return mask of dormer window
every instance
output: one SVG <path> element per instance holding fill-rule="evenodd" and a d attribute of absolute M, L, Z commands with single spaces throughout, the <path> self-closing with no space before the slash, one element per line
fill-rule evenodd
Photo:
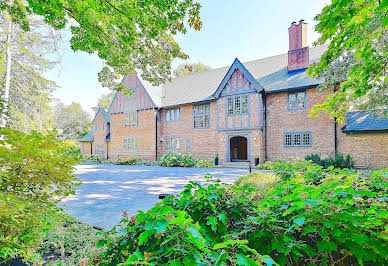
<path fill-rule="evenodd" d="M 305 109 L 306 107 L 306 91 L 302 91 L 298 92 L 288 93 L 288 109 L 291 110 L 296 110 Z"/>

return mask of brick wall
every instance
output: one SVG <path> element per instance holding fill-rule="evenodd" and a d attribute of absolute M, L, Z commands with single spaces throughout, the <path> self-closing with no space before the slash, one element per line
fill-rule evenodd
<path fill-rule="evenodd" d="M 318 103 L 322 103 L 325 99 L 328 92 L 324 93 L 319 93 L 314 89 L 306 89 L 307 97 L 306 108 L 301 110 L 288 110 L 288 92 L 271 94 L 267 95 L 267 146 L 268 160 L 272 161 L 278 159 L 291 159 L 299 157 L 303 158 L 307 155 L 314 153 L 318 153 L 325 157 L 334 154 L 334 121 L 330 119 L 328 115 L 321 113 L 319 117 L 309 117 L 310 111 L 313 106 Z M 296 132 L 298 131 L 312 131 L 311 137 L 312 147 L 284 147 L 284 132 Z"/>
<path fill-rule="evenodd" d="M 100 158 L 104 160 L 107 159 L 107 146 L 106 142 L 107 128 L 107 124 L 101 114 L 102 113 L 98 113 L 93 125 L 94 126 L 93 133 L 94 137 L 93 146 L 93 154 L 100 156 Z"/>
<path fill-rule="evenodd" d="M 180 106 L 180 120 L 167 122 L 165 118 L 167 109 L 161 109 L 161 119 L 162 121 L 160 129 L 161 137 L 163 137 L 163 141 L 160 145 L 161 156 L 162 155 L 170 151 L 166 149 L 165 136 L 177 136 L 180 140 L 180 149 L 173 152 L 181 152 L 185 153 L 187 148 L 187 140 L 190 141 L 191 152 L 195 157 L 203 159 L 213 159 L 216 153 L 219 153 L 217 139 L 217 107 L 216 102 L 210 102 L 210 127 L 206 129 L 199 129 L 193 128 L 193 117 L 192 113 L 193 105 Z"/>
<path fill-rule="evenodd" d="M 81 142 L 81 153 L 85 155 L 90 155 L 91 153 L 91 147 L 92 143 L 90 142 Z"/>
<path fill-rule="evenodd" d="M 140 157 L 145 160 L 155 160 L 155 114 L 156 110 L 151 109 L 147 110 L 138 110 L 138 125 L 133 127 L 134 126 L 124 126 L 124 113 L 114 114 L 111 115 L 111 136 L 110 147 L 112 159 L 115 160 L 119 158 Z M 125 136 L 132 137 L 137 137 L 139 141 L 139 149 L 132 151 L 124 151 L 123 142 Z"/>
<path fill-rule="evenodd" d="M 381 168 L 388 167 L 388 132 L 364 133 L 356 133 L 346 134 L 339 130 L 338 135 L 338 151 L 345 155 L 350 154 L 355 162 L 356 166 L 362 167 Z M 340 129 L 343 126 L 339 126 Z"/>

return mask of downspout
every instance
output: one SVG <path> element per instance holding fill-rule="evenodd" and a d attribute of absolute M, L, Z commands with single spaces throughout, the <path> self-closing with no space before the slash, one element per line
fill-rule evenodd
<path fill-rule="evenodd" d="M 156 108 L 155 111 L 155 161 L 159 160 L 158 159 L 158 108 Z"/>
<path fill-rule="evenodd" d="M 266 98 L 266 94 L 264 90 L 263 91 L 262 95 L 263 100 L 264 112 L 264 161 L 266 162 L 268 160 L 267 147 L 267 111 Z"/>

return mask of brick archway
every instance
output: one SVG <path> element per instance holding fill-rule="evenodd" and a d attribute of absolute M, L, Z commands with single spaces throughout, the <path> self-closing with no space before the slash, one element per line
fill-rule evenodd
<path fill-rule="evenodd" d="M 248 159 L 248 141 L 246 137 L 240 136 L 230 137 L 230 144 L 229 142 L 230 148 L 230 161 L 247 161 Z"/>

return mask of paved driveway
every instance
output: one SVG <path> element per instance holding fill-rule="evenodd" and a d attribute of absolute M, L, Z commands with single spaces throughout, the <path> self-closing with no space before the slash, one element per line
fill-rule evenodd
<path fill-rule="evenodd" d="M 66 199 L 61 204 L 68 213 L 79 218 L 79 220 L 93 225 L 109 229 L 120 221 L 122 212 L 127 210 L 130 215 L 135 215 L 138 210 L 147 210 L 153 206 L 158 200 L 158 195 L 162 193 L 174 194 L 180 192 L 189 181 L 204 181 L 203 177 L 208 173 L 215 177 L 219 178 L 226 183 L 232 183 L 241 175 L 247 174 L 248 170 L 242 169 L 204 168 L 183 168 L 132 166 L 110 165 L 81 165 L 77 167 L 77 177 L 82 180 L 83 184 L 78 189 L 77 194 Z"/>

